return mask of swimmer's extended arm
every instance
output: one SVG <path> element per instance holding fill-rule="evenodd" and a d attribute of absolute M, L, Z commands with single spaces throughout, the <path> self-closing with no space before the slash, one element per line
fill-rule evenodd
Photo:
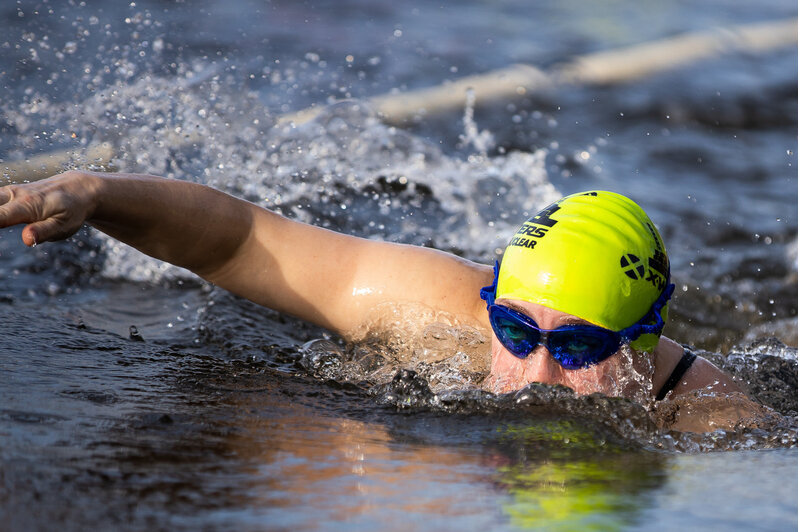
<path fill-rule="evenodd" d="M 393 302 L 419 303 L 475 321 L 484 321 L 482 303 L 477 296 L 479 288 L 491 282 L 491 269 L 433 249 L 374 241 L 348 236 L 294 221 L 206 186 L 149 176 L 72 171 L 43 181 L 0 188 L 0 227 L 27 223 L 21 236 L 27 245 L 65 238 L 75 233 L 85 222 L 151 256 L 191 270 L 211 282 L 258 303 L 345 334 L 361 326 L 377 304 Z"/>

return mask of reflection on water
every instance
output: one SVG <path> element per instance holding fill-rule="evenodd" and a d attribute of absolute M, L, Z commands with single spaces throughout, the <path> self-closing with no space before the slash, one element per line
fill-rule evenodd
<path fill-rule="evenodd" d="M 516 433 L 514 438 L 527 438 L 523 433 L 538 432 L 538 436 L 568 446 L 569 451 L 559 452 L 543 458 L 531 454 L 521 460 L 498 467 L 499 483 L 512 497 L 503 507 L 512 525 L 525 529 L 532 528 L 544 530 L 618 530 L 639 521 L 641 510 L 647 507 L 654 493 L 663 486 L 667 477 L 664 470 L 670 460 L 664 455 L 597 448 L 593 440 L 594 434 L 580 432 L 579 427 L 557 422 L 524 428 L 521 434 Z"/>
<path fill-rule="evenodd" d="M 273 405 L 247 399 L 245 403 L 252 415 L 238 419 L 240 431 L 229 443 L 232 451 L 250 466 L 249 492 L 253 497 L 250 508 L 266 522 L 279 527 L 315 529 L 347 523 L 374 529 L 390 529 L 401 523 L 410 527 L 437 523 L 445 528 L 459 521 L 464 524 L 474 518 L 483 520 L 491 505 L 490 469 L 479 465 L 479 448 L 461 448 L 436 445 L 432 442 L 405 442 L 388 435 L 385 424 L 331 416 L 316 407 L 294 403 L 276 411 Z M 484 504 L 471 504 L 481 499 Z"/>
<path fill-rule="evenodd" d="M 34 530 L 51 521 L 66 522 L 65 531 L 118 524 L 132 530 L 145 529 L 153 522 L 170 529 L 285 528 L 312 530 L 322 527 L 394 528 L 398 522 L 419 528 L 452 529 L 620 529 L 638 525 L 656 504 L 681 457 L 657 449 L 692 450 L 795 445 L 795 430 L 787 427 L 765 433 L 750 430 L 701 436 L 659 434 L 644 408 L 624 400 L 596 397 L 578 398 L 564 388 L 532 387 L 517 396 L 499 396 L 461 389 L 434 395 L 420 375 L 405 373 L 383 386 L 342 378 L 340 372 L 320 372 L 307 360 L 309 349 L 296 346 L 324 333 L 220 292 L 194 287 L 106 282 L 76 293 L 4 303 L 6 331 L 0 349 L 0 370 L 6 377 L 0 391 L 1 476 L 0 511 L 13 530 Z M 345 359 L 350 353 L 325 339 L 329 352 Z M 58 306 L 41 306 L 57 298 Z"/>
<path fill-rule="evenodd" d="M 204 354 L 205 347 L 182 346 L 159 339 L 145 340 L 153 331 L 146 325 L 139 326 L 144 342 L 94 328 L 94 323 L 131 318 L 123 312 L 98 317 L 86 312 L 76 325 L 70 308 L 43 313 L 33 308 L 19 307 L 8 322 L 13 337 L 28 337 L 26 352 L 37 354 L 20 361 L 4 350 L 0 368 L 9 378 L 2 392 L 0 431 L 4 436 L 0 508 L 13 529 L 37 529 L 41 523 L 59 520 L 69 530 L 116 523 L 132 529 L 145 529 L 152 520 L 173 529 L 204 527 L 256 529 L 289 527 L 301 530 L 350 526 L 391 529 L 399 523 L 412 528 L 495 529 L 535 520 L 549 527 L 560 523 L 562 515 L 530 510 L 531 498 L 542 504 L 576 505 L 584 482 L 602 482 L 620 474 L 614 460 L 639 456 L 628 444 L 609 443 L 607 436 L 579 424 L 505 413 L 500 416 L 463 415 L 418 411 L 407 414 L 376 406 L 367 391 L 351 385 L 319 382 L 286 365 L 277 368 L 250 355 L 230 360 Z M 146 291 L 152 305 L 167 313 L 177 309 L 171 294 Z M 623 505 L 635 507 L 633 497 L 609 481 L 607 498 L 629 499 Z M 650 475 L 657 476 L 662 456 L 643 453 Z M 569 472 L 581 464 L 597 474 L 581 480 Z M 34 324 L 46 318 L 63 325 L 60 331 L 42 329 Z M 618 507 L 607 506 L 607 523 L 620 518 Z M 563 476 L 571 478 L 560 492 L 551 489 Z M 594 464 L 596 456 L 605 456 L 606 467 Z M 653 489 L 655 485 L 640 481 L 638 489 Z M 130 295 L 121 290 L 114 297 L 123 301 Z M 566 473 L 552 473 L 567 462 Z"/>

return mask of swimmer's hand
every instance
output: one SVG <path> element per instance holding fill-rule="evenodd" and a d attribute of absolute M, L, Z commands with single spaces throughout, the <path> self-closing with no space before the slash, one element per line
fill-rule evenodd
<path fill-rule="evenodd" d="M 68 172 L 46 180 L 25 184 L 0 187 L 0 228 L 8 227 L 20 224 L 27 224 L 22 231 L 22 240 L 28 246 L 34 246 L 42 242 L 65 239 L 77 232 L 87 219 L 91 217 L 96 205 L 95 201 L 97 186 L 97 181 L 88 174 L 77 172 Z"/>
<path fill-rule="evenodd" d="M 126 243 L 155 258 L 189 269 L 200 275 L 206 275 L 220 268 L 230 260 L 251 230 L 251 205 L 210 188 L 198 184 L 143 175 L 100 173 L 73 170 L 38 182 L 0 187 L 0 228 L 26 223 L 22 233 L 22 241 L 29 246 L 66 238 L 72 235 L 86 223 L 121 241 Z"/>

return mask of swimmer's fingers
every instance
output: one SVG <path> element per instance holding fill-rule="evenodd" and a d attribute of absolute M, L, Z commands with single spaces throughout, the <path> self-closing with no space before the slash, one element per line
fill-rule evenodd
<path fill-rule="evenodd" d="M 83 222 L 76 224 L 69 223 L 61 217 L 54 216 L 39 222 L 29 224 L 22 231 L 22 239 L 25 244 L 29 246 L 34 246 L 39 243 L 50 241 L 62 240 L 71 236 L 79 230 Z"/>
<path fill-rule="evenodd" d="M 0 189 L 0 223 L 0 227 L 8 227 L 20 224 L 27 224 L 41 220 L 38 206 L 42 200 L 36 195 L 29 193 L 24 186 L 9 185 Z M 31 245 L 22 237 L 26 244 Z"/>
<path fill-rule="evenodd" d="M 47 241 L 63 239 L 75 233 L 82 225 L 88 214 L 87 202 L 79 192 L 76 176 L 64 174 L 51 179 L 24 185 L 10 185 L 0 189 L 0 227 L 8 227 L 20 224 L 29 224 L 22 230 L 22 241 L 29 246 Z"/>

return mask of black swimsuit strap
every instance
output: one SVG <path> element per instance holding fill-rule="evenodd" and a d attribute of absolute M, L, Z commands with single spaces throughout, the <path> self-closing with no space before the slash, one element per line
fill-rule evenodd
<path fill-rule="evenodd" d="M 695 354 L 685 348 L 682 357 L 663 386 L 656 395 L 656 400 L 660 400 L 664 399 L 668 392 L 674 389 L 681 379 L 697 358 Z"/>

